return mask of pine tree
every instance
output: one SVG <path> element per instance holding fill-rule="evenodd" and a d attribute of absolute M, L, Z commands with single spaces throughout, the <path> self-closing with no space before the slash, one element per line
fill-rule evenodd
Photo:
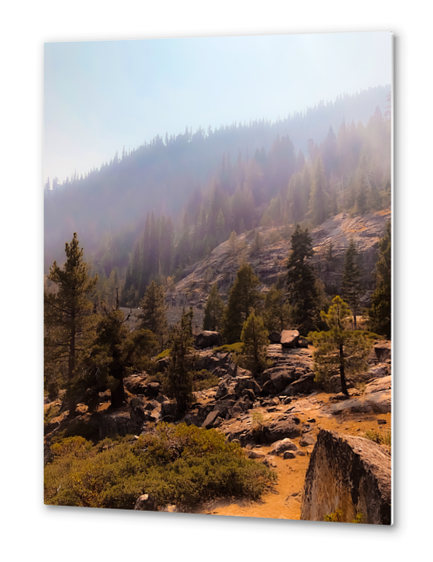
<path fill-rule="evenodd" d="M 188 313 L 184 313 L 179 323 L 173 329 L 170 336 L 170 356 L 168 369 L 164 386 L 164 390 L 168 396 L 176 400 L 176 418 L 178 419 L 182 417 L 193 400 L 193 377 L 192 373 L 193 363 L 192 349 L 193 344 L 192 329 L 192 310 Z"/>
<path fill-rule="evenodd" d="M 104 317 L 98 323 L 89 363 L 105 377 L 111 390 L 111 407 L 115 408 L 120 407 L 126 400 L 123 379 L 130 374 L 134 368 L 142 370 L 147 368 L 150 361 L 149 357 L 155 352 L 158 344 L 154 334 L 149 329 L 140 329 L 131 333 L 126 326 L 126 320 L 122 311 L 115 310 L 110 312 Z"/>
<path fill-rule="evenodd" d="M 375 277 L 376 275 L 376 287 L 373 293 L 371 307 L 369 310 L 369 321 L 370 329 L 376 333 L 386 335 L 386 337 L 391 338 L 391 221 L 388 221 L 385 234 L 379 242 L 379 254 L 376 266 Z"/>
<path fill-rule="evenodd" d="M 52 365 L 59 375 L 66 375 L 68 387 L 72 387 L 74 379 L 80 375 L 79 367 L 90 341 L 96 318 L 92 315 L 93 305 L 88 298 L 94 289 L 98 281 L 98 276 L 90 277 L 88 265 L 83 261 L 83 249 L 79 249 L 79 241 L 75 232 L 71 243 L 66 243 L 65 250 L 67 260 L 61 269 L 54 260 L 47 278 L 56 284 L 58 289 L 56 293 L 44 293 L 45 312 L 45 362 Z M 74 412 L 76 404 L 73 397 L 69 392 L 69 409 L 71 416 Z"/>
<path fill-rule="evenodd" d="M 344 329 L 343 321 L 350 313 L 350 309 L 340 296 L 335 296 L 327 313 L 322 311 L 321 316 L 328 326 L 330 331 L 310 332 L 308 336 L 316 349 L 313 355 L 315 372 L 317 381 L 324 381 L 337 372 L 340 374 L 341 390 L 344 394 L 348 395 L 346 376 L 360 372 L 367 368 L 367 359 L 376 335 L 365 331 L 353 331 Z"/>
<path fill-rule="evenodd" d="M 203 329 L 206 330 L 215 331 L 221 328 L 222 317 L 224 309 L 224 305 L 222 300 L 219 294 L 217 283 L 213 283 L 210 293 L 207 300 L 204 314 Z"/>
<path fill-rule="evenodd" d="M 271 287 L 266 295 L 264 306 L 264 320 L 266 329 L 270 332 L 275 331 L 282 331 L 288 326 L 290 319 L 291 313 L 289 304 L 285 302 L 284 292 L 275 285 L 271 286 Z"/>
<path fill-rule="evenodd" d="M 266 354 L 267 346 L 269 342 L 268 337 L 268 332 L 264 326 L 263 319 L 259 316 L 255 316 L 254 310 L 249 316 L 243 326 L 241 337 L 241 341 L 243 342 L 243 355 L 245 362 L 245 366 L 255 374 L 260 371 L 263 370 L 266 365 Z"/>
<path fill-rule="evenodd" d="M 356 316 L 359 311 L 360 278 L 361 274 L 357 261 L 359 256 L 352 236 L 350 240 L 349 245 L 346 251 L 344 268 L 342 282 L 342 293 L 343 297 L 347 302 L 352 312 L 354 327 L 356 331 Z"/>
<path fill-rule="evenodd" d="M 289 295 L 289 302 L 291 306 L 291 310 L 292 320 L 301 333 L 305 335 L 316 326 L 318 318 L 318 292 L 316 284 L 316 276 L 312 266 L 309 261 L 314 254 L 312 247 L 312 241 L 307 228 L 304 232 L 299 225 L 296 225 L 295 230 L 291 237 L 291 249 L 288 261 L 287 286 Z"/>
<path fill-rule="evenodd" d="M 227 307 L 224 312 L 223 323 L 224 327 L 223 334 L 226 343 L 230 344 L 240 341 L 243 324 L 249 316 L 253 309 L 257 310 L 260 306 L 262 298 L 258 290 L 260 283 L 259 279 L 256 277 L 250 264 L 243 264 L 237 272 L 237 277 L 230 291 Z"/>
<path fill-rule="evenodd" d="M 140 328 L 150 330 L 158 339 L 161 351 L 163 350 L 164 344 L 164 338 L 166 334 L 168 325 L 166 315 L 165 293 L 163 285 L 159 285 L 154 281 L 152 281 L 147 288 L 144 296 L 139 304 L 141 311 L 138 316 L 140 323 Z"/>

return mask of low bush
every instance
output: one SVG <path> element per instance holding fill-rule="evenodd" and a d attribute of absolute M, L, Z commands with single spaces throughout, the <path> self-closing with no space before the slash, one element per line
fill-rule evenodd
<path fill-rule="evenodd" d="M 382 433 L 376 430 L 370 430 L 364 433 L 364 437 L 378 444 L 382 444 L 391 447 L 391 431 L 387 431 L 386 433 Z"/>
<path fill-rule="evenodd" d="M 52 445 L 53 460 L 45 467 L 45 504 L 129 509 L 133 509 L 136 499 L 144 493 L 153 494 L 159 507 L 170 504 L 186 507 L 217 497 L 231 496 L 244 497 L 256 500 L 273 484 L 278 476 L 263 464 L 247 458 L 238 444 L 226 442 L 223 436 L 218 432 L 184 424 L 174 425 L 161 423 L 151 431 L 131 443 L 131 438 L 107 439 L 95 445 L 81 437 L 72 437 Z"/>
<path fill-rule="evenodd" d="M 157 361 L 164 358 L 169 356 L 170 354 L 170 349 L 167 349 L 163 351 L 157 356 L 156 355 L 155 361 Z"/>
<path fill-rule="evenodd" d="M 241 342 L 231 344 L 227 344 L 214 348 L 214 352 L 227 353 L 242 353 L 243 349 L 243 343 Z"/>
<path fill-rule="evenodd" d="M 193 391 L 200 391 L 209 389 L 214 387 L 218 385 L 220 381 L 219 377 L 213 374 L 204 368 L 203 370 L 199 371 L 195 371 L 192 373 L 193 377 Z"/>

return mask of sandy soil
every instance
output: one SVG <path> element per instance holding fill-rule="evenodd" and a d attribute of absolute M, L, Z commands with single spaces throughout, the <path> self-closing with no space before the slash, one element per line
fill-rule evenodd
<path fill-rule="evenodd" d="M 209 502 L 202 506 L 196 513 L 231 516 L 270 518 L 300 520 L 302 495 L 305 478 L 313 446 L 303 447 L 299 446 L 300 437 L 293 440 L 300 448 L 306 452 L 306 456 L 298 456 L 293 459 L 285 460 L 278 456 L 274 456 L 275 468 L 279 478 L 274 490 L 263 495 L 261 500 L 255 502 L 235 499 Z M 386 434 L 391 428 L 391 414 L 346 414 L 339 416 L 334 416 L 323 412 L 324 407 L 329 403 L 330 394 L 319 394 L 311 398 L 304 398 L 292 403 L 297 408 L 293 411 L 305 424 L 309 418 L 314 418 L 317 422 L 310 424 L 314 428 L 307 434 L 316 438 L 319 429 L 335 430 L 341 433 L 357 436 L 362 436 L 367 430 L 374 430 Z M 261 447 L 260 451 L 268 452 L 271 447 Z M 386 424 L 379 425 L 377 419 L 386 420 Z"/>

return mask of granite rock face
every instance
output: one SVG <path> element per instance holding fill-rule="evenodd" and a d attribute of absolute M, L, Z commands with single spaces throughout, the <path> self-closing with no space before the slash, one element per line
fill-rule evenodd
<path fill-rule="evenodd" d="M 311 456 L 304 487 L 301 515 L 302 520 L 323 521 L 326 515 L 341 509 L 343 522 L 352 522 L 358 514 L 362 514 L 362 522 L 368 524 L 391 525 L 391 457 L 387 449 L 367 439 L 345 435 L 332 431 L 321 430 Z"/>

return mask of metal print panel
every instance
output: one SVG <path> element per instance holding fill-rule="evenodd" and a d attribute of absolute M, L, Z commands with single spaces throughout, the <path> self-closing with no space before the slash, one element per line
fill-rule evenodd
<path fill-rule="evenodd" d="M 386 32 L 163 39 L 45 44 L 44 78 L 44 195 L 45 219 L 44 290 L 44 496 L 46 504 L 144 511 L 162 511 L 363 524 L 390 525 L 392 521 L 391 452 L 391 269 L 392 125 L 392 35 Z"/>

